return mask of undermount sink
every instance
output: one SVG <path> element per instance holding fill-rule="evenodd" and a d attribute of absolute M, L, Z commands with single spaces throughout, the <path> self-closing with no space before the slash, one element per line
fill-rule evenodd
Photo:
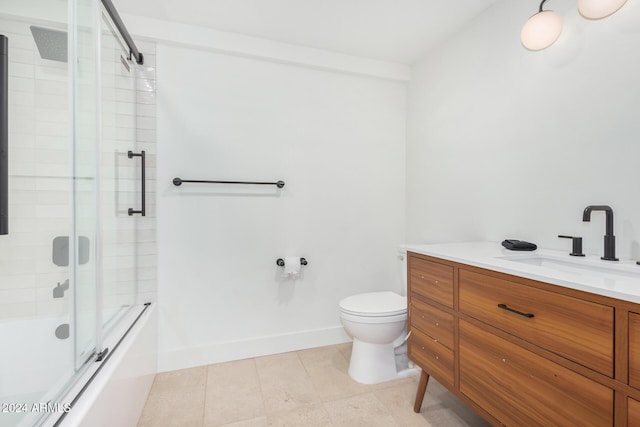
<path fill-rule="evenodd" d="M 623 281 L 631 279 L 636 280 L 640 280 L 640 266 L 613 262 L 580 258 L 574 258 L 567 256 L 566 258 L 540 254 L 528 254 L 503 257 L 499 258 L 514 262 L 536 266 L 561 272 L 593 278 L 602 279 L 606 281 Z"/>

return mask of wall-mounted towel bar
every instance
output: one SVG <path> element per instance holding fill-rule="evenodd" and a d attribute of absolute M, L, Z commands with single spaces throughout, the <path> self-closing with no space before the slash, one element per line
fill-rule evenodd
<path fill-rule="evenodd" d="M 280 180 L 276 182 L 254 182 L 232 181 L 220 181 L 198 180 L 185 180 L 177 177 L 173 179 L 173 184 L 178 187 L 184 183 L 200 183 L 223 184 L 236 184 L 259 185 L 274 185 L 279 188 L 283 188 L 285 186 L 285 182 Z"/>

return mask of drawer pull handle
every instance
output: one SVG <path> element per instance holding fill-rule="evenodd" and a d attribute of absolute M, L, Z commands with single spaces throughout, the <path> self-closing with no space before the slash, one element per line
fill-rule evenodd
<path fill-rule="evenodd" d="M 531 313 L 525 313 L 514 309 L 509 307 L 505 304 L 498 304 L 498 308 L 517 314 L 521 316 L 529 318 L 533 318 L 535 314 Z"/>

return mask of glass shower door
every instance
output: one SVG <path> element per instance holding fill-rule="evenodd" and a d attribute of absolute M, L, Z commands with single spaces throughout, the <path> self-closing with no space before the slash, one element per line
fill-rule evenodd
<path fill-rule="evenodd" d="M 129 215 L 129 209 L 136 211 L 141 209 L 141 188 L 142 158 L 136 150 L 136 82 L 135 63 L 128 59 L 128 50 L 116 31 L 108 15 L 103 13 L 101 24 L 101 120 L 102 136 L 100 144 L 100 201 L 99 206 L 101 229 L 103 262 L 100 275 L 103 301 L 101 307 L 102 319 L 101 323 L 104 334 L 108 332 L 136 301 L 137 285 L 136 269 L 137 255 L 136 237 L 137 215 Z"/>
<path fill-rule="evenodd" d="M 142 209 L 143 153 L 136 148 L 136 69 L 100 2 L 93 0 L 1 0 L 0 5 L 0 34 L 8 37 L 8 92 L 9 119 L 9 167 L 8 180 L 9 234 L 0 236 L 0 401 L 8 409 L 0 412 L 0 427 L 38 425 L 54 408 L 65 409 L 60 397 L 72 388 L 82 388 L 77 379 L 87 374 L 107 338 L 114 343 L 119 337 L 106 337 L 110 330 L 126 330 L 127 325 L 115 325 L 137 301 L 137 226 L 141 220 L 135 213 Z"/>
<path fill-rule="evenodd" d="M 88 0 L 53 1 L 47 0 L 3 0 L 0 4 L 0 33 L 8 38 L 9 192 L 9 233 L 0 237 L 0 399 L 7 410 L 0 412 L 0 426 L 32 426 L 48 415 L 52 407 L 45 405 L 58 403 L 61 395 L 79 375 L 94 351 L 96 342 L 96 313 L 97 295 L 95 290 L 96 250 L 96 137 L 95 2 Z"/>
<path fill-rule="evenodd" d="M 74 125 L 73 168 L 74 172 L 73 203 L 74 212 L 73 223 L 75 238 L 69 248 L 74 262 L 75 285 L 73 290 L 75 315 L 73 324 L 74 328 L 75 366 L 77 371 L 93 356 L 99 343 L 97 329 L 99 293 L 96 274 L 100 264 L 97 200 L 98 188 L 97 160 L 98 96 L 96 89 L 98 72 L 96 68 L 97 56 L 96 47 L 98 36 L 95 20 L 97 4 L 92 0 L 76 0 L 75 13 L 71 13 L 77 22 L 70 29 L 70 46 L 74 49 L 73 56 L 77 58 L 71 69 Z"/>

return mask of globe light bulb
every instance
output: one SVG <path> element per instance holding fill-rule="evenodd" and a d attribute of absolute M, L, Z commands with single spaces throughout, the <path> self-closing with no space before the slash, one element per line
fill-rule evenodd
<path fill-rule="evenodd" d="M 521 41 L 524 47 L 530 50 L 535 51 L 541 50 L 546 48 L 553 44 L 559 37 L 562 31 L 563 26 L 561 17 L 555 11 L 542 11 L 529 18 L 523 27 L 521 33 Z"/>
<path fill-rule="evenodd" d="M 601 19 L 610 16 L 621 8 L 625 4 L 627 0 L 578 0 L 578 9 L 581 15 L 588 19 Z"/>

